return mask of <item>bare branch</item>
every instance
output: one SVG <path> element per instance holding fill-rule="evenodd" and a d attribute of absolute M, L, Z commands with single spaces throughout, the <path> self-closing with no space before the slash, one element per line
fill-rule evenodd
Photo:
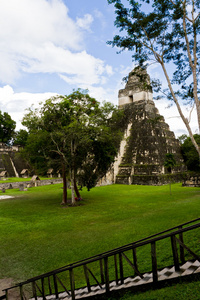
<path fill-rule="evenodd" d="M 54 134 L 50 133 L 51 139 L 57 148 L 57 152 L 56 150 L 52 150 L 52 151 L 57 153 L 62 157 L 65 162 L 66 164 L 67 162 L 66 158 L 64 154 L 60 149 L 58 145 L 58 142 L 57 144 L 53 137 L 53 135 Z"/>
<path fill-rule="evenodd" d="M 147 33 L 144 27 L 141 25 L 142 28 L 151 46 L 146 45 L 148 44 L 142 44 L 144 45 L 150 50 L 152 51 L 157 62 L 161 62 L 159 61 L 162 60 L 162 56 L 154 50 L 154 48 L 150 38 Z"/>
<path fill-rule="evenodd" d="M 191 69 L 193 69 L 192 57 L 191 54 L 189 42 L 187 31 L 186 26 L 186 6 L 185 2 L 187 1 L 184 1 L 183 10 L 184 11 L 183 14 L 183 27 L 185 38 L 187 48 L 188 58 L 189 56 L 189 61 Z"/>
<path fill-rule="evenodd" d="M 195 102 L 193 102 L 193 103 L 192 110 L 191 108 L 189 115 L 188 120 L 189 124 L 191 120 L 191 115 L 193 110 L 195 106 Z"/>
<path fill-rule="evenodd" d="M 198 13 L 194 20 L 196 21 L 199 17 L 200 15 L 200 13 Z"/>

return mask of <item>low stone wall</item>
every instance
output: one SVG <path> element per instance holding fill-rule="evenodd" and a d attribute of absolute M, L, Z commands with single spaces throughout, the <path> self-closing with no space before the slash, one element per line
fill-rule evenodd
<path fill-rule="evenodd" d="M 163 185 L 171 183 L 169 182 L 174 183 L 183 182 L 185 175 L 185 173 L 178 173 L 174 174 L 169 174 L 151 175 L 133 175 L 131 179 L 131 184 L 142 185 Z"/>
<path fill-rule="evenodd" d="M 36 186 L 43 186 L 47 185 L 54 184 L 62 183 L 62 178 L 57 178 L 59 179 L 52 179 L 42 180 L 38 180 L 34 182 L 29 180 L 29 181 L 14 182 L 10 183 L 6 182 L 4 183 L 0 183 L 0 189 L 6 189 L 19 188 L 23 186 L 24 188 Z"/>
<path fill-rule="evenodd" d="M 171 182 L 175 183 L 176 182 L 183 182 L 183 181 L 186 177 L 186 173 L 177 173 L 175 174 L 169 174 L 149 175 L 133 175 L 129 176 L 123 175 L 118 175 L 116 178 L 116 183 L 119 184 L 125 184 L 130 185 L 128 184 L 139 185 L 162 185 L 167 184 Z"/>
<path fill-rule="evenodd" d="M 195 173 L 193 174 L 188 174 L 184 181 L 183 182 L 183 186 L 194 187 L 200 187 L 200 174 L 195 174 Z"/>

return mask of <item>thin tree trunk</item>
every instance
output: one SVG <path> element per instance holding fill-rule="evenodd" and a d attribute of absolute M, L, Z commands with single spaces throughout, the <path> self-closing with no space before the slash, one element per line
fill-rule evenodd
<path fill-rule="evenodd" d="M 75 205 L 75 194 L 74 185 L 75 175 L 74 177 L 75 173 L 74 175 L 74 170 L 72 167 L 71 172 L 71 204 L 74 205 Z"/>
<path fill-rule="evenodd" d="M 168 86 L 172 95 L 173 98 L 178 110 L 179 114 L 181 117 L 187 129 L 192 142 L 198 153 L 200 158 L 200 148 L 193 136 L 193 134 L 190 126 L 189 123 L 188 119 L 184 116 L 179 103 L 174 92 L 168 75 L 165 67 L 164 63 L 161 63 L 162 68 L 164 72 L 166 79 L 168 83 Z"/>
<path fill-rule="evenodd" d="M 61 204 L 62 204 L 66 205 L 67 203 L 67 185 L 66 172 L 66 168 L 64 163 L 63 163 L 62 167 L 62 171 L 63 187 L 63 199 Z"/>
<path fill-rule="evenodd" d="M 197 45 L 197 35 L 195 23 L 194 12 L 194 3 L 193 1 L 192 16 L 192 20 L 189 21 L 192 23 L 193 31 L 194 42 L 193 51 L 193 57 L 190 48 L 190 41 L 189 41 L 187 29 L 186 24 L 186 19 L 187 11 L 186 13 L 187 8 L 186 5 L 186 1 L 184 1 L 183 6 L 183 12 L 184 10 L 183 19 L 183 26 L 188 55 L 190 68 L 191 68 L 193 79 L 193 92 L 194 98 L 196 105 L 197 115 L 199 131 L 200 131 L 200 105 L 198 97 L 197 84 L 197 62 L 198 60 L 196 55 Z"/>
<path fill-rule="evenodd" d="M 75 153 L 74 148 L 74 142 L 72 138 L 71 145 L 71 155 L 72 159 L 71 174 L 71 204 L 74 205 L 75 205 L 75 194 L 74 187 L 75 177 L 74 162 L 74 154 L 75 156 L 74 151 Z"/>
<path fill-rule="evenodd" d="M 183 6 L 183 29 L 184 31 L 187 50 L 189 62 L 190 67 L 192 72 L 193 80 L 194 87 L 193 88 L 194 101 L 196 105 L 198 124 L 199 130 L 200 132 L 200 103 L 198 98 L 197 87 L 197 58 L 196 54 L 197 40 L 197 36 L 195 24 L 194 13 L 194 1 L 193 3 L 193 7 L 192 14 L 193 18 L 192 22 L 194 38 L 193 54 L 193 58 L 191 53 L 190 48 L 188 36 L 186 25 L 186 0 L 182 2 Z M 144 45 L 148 48 L 153 52 L 156 60 L 161 66 L 168 84 L 169 89 L 171 93 L 178 110 L 179 114 L 185 125 L 187 129 L 192 142 L 194 146 L 198 153 L 200 160 L 200 148 L 193 136 L 192 130 L 190 125 L 189 124 L 189 120 L 185 117 L 183 113 L 180 105 L 172 87 L 165 65 L 163 61 L 163 55 L 158 54 L 154 49 L 152 44 L 150 48 L 148 45 Z M 146 29 L 143 29 L 148 38 L 149 40 L 149 38 L 145 30 Z M 173 1 L 171 0 L 169 1 L 174 5 L 175 5 Z"/>
<path fill-rule="evenodd" d="M 74 187 L 77 198 L 79 198 L 80 200 L 81 196 L 77 186 L 76 180 L 74 177 Z"/>

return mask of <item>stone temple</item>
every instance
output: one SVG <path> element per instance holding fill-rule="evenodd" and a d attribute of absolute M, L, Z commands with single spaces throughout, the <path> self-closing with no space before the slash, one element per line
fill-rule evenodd
<path fill-rule="evenodd" d="M 152 89 L 150 83 L 150 78 L 146 71 L 138 67 L 129 73 L 128 79 L 125 88 L 119 91 L 119 108 L 124 109 L 125 114 L 124 123 L 121 125 L 124 130 L 124 136 L 121 142 L 118 155 L 115 160 L 115 162 L 110 171 L 102 181 L 101 184 L 109 184 L 113 183 L 126 184 L 152 184 L 154 185 L 167 183 L 169 180 L 169 175 L 167 170 L 164 166 L 167 153 L 172 153 L 176 161 L 176 165 L 172 171 L 171 180 L 177 181 L 181 181 L 181 173 L 186 170 L 180 150 L 180 145 L 173 132 L 169 128 L 168 124 L 165 123 L 164 117 L 159 114 L 158 110 L 155 106 L 153 99 Z"/>
<path fill-rule="evenodd" d="M 20 177 L 22 171 L 28 169 L 29 167 L 25 161 L 19 155 L 19 147 L 17 146 L 8 146 L 3 143 L 0 143 L 0 179 L 2 179 L 6 177 Z"/>

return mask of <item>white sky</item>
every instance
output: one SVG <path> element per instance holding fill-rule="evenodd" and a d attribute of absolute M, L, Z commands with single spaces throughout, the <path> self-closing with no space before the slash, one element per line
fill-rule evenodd
<path fill-rule="evenodd" d="M 125 87 L 121 80 L 133 69 L 131 53 L 127 52 L 117 55 L 116 50 L 105 43 L 112 39 L 117 30 L 114 26 L 114 9 L 112 5 L 108 5 L 106 0 L 0 0 L 0 111 L 8 112 L 17 123 L 17 129 L 22 128 L 20 121 L 23 117 L 25 110 L 33 104 L 37 106 L 39 102 L 43 101 L 54 95 L 71 93 L 73 89 L 82 88 L 87 88 L 91 96 L 100 101 L 105 100 L 118 105 L 118 90 Z M 160 101 L 155 104 L 170 127 L 178 136 L 186 132 L 185 127 L 178 115 L 174 106 L 167 110 L 167 101 Z M 150 77 L 157 77 L 163 79 L 158 67 L 153 66 L 149 70 Z M 192 125 L 194 132 L 197 124 L 194 117 Z"/>

